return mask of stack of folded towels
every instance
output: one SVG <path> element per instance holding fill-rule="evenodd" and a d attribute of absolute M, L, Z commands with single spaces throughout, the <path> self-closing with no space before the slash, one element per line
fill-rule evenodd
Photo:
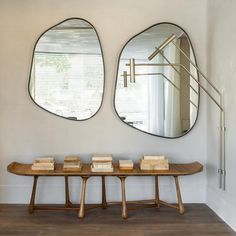
<path fill-rule="evenodd" d="M 32 170 L 54 170 L 55 166 L 55 161 L 53 157 L 40 157 L 42 158 L 37 158 L 33 163 L 32 168 L 31 166 Z"/>
<path fill-rule="evenodd" d="M 122 170 L 132 170 L 134 165 L 132 160 L 119 160 L 119 169 Z"/>
<path fill-rule="evenodd" d="M 140 162 L 140 169 L 143 170 L 168 170 L 169 168 L 169 164 L 168 159 L 164 156 L 143 156 L 143 157 Z"/>
<path fill-rule="evenodd" d="M 91 170 L 93 172 L 113 172 L 112 157 L 111 155 L 93 155 L 92 159 Z"/>
<path fill-rule="evenodd" d="M 73 156 L 68 156 L 64 158 L 64 162 L 63 169 L 65 171 L 81 171 L 82 165 L 80 158 L 81 157 Z"/>

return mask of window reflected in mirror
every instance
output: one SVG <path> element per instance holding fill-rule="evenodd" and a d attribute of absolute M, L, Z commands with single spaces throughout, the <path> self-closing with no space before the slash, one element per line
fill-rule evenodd
<path fill-rule="evenodd" d="M 120 54 L 114 102 L 115 102 L 115 109 L 120 119 L 128 125 L 139 130 L 150 134 L 168 138 L 174 138 L 182 136 L 188 132 L 194 125 L 196 121 L 198 113 L 199 98 L 198 75 L 197 71 L 193 64 L 196 63 L 194 53 L 188 36 L 181 28 L 173 24 L 165 23 L 161 23 L 151 27 L 137 35 L 128 41 Z"/>
<path fill-rule="evenodd" d="M 102 51 L 98 36 L 93 26 L 85 20 L 81 19 L 73 18 L 64 21 L 51 28 L 41 35 L 36 44 L 34 50 L 29 85 L 29 92 L 34 102 L 42 108 L 52 113 L 65 118 L 73 120 L 84 120 L 90 118 L 96 114 L 100 107 L 102 102 L 104 86 L 104 67 Z"/>

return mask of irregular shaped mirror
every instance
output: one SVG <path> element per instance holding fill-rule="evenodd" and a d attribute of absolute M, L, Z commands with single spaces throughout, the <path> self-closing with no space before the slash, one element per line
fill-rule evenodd
<path fill-rule="evenodd" d="M 185 134 L 192 128 L 196 121 L 198 113 L 199 96 L 198 75 L 196 68 L 194 67 L 195 59 L 194 53 L 188 35 L 179 27 L 173 24 L 167 23 L 159 23 L 145 30 L 128 41 L 120 54 L 119 61 L 114 102 L 116 111 L 121 120 L 132 127 L 147 133 L 167 138 L 174 138 L 179 137 Z"/>
<path fill-rule="evenodd" d="M 88 22 L 82 19 L 75 18 L 64 21 L 51 28 L 42 34 L 35 45 L 32 62 L 29 84 L 29 93 L 34 102 L 42 108 L 52 113 L 62 117 L 74 120 L 84 120 L 90 118 L 96 114 L 100 107 L 102 102 L 104 86 L 104 67 L 102 51 L 98 36 L 93 26 Z"/>

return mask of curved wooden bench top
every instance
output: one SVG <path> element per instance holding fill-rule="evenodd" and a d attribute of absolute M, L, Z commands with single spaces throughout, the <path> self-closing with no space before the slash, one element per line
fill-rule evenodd
<path fill-rule="evenodd" d="M 31 176 L 89 176 L 145 176 L 157 176 L 155 175 L 164 176 L 170 176 L 191 175 L 203 171 L 203 166 L 199 162 L 195 162 L 187 164 L 169 164 L 169 170 L 164 170 L 146 171 L 140 170 L 139 165 L 135 164 L 133 170 L 120 170 L 117 164 L 114 164 L 114 172 L 91 172 L 90 168 L 90 164 L 83 164 L 81 172 L 72 171 L 74 172 L 63 171 L 63 164 L 55 164 L 55 171 L 49 171 L 41 170 L 39 171 L 31 170 L 31 164 L 25 164 L 13 162 L 7 167 L 8 172 L 18 175 Z"/>

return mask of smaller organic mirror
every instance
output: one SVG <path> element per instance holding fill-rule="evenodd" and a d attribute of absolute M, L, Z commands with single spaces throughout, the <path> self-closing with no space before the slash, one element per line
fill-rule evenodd
<path fill-rule="evenodd" d="M 124 47 L 120 55 L 114 102 L 116 111 L 121 120 L 132 127 L 147 133 L 167 138 L 174 138 L 182 136 L 188 132 L 196 122 L 198 111 L 199 94 L 198 77 L 194 53 L 188 36 L 181 28 L 173 24 L 167 23 L 160 23 L 149 28 L 129 40 Z"/>
<path fill-rule="evenodd" d="M 64 21 L 51 28 L 41 35 L 36 44 L 34 50 L 29 83 L 29 93 L 34 102 L 42 108 L 52 113 L 65 118 L 73 120 L 84 120 L 90 118 L 96 114 L 100 107 L 102 102 L 104 86 L 104 66 L 102 52 L 98 36 L 93 26 L 88 22 L 82 19 L 75 18 Z"/>

